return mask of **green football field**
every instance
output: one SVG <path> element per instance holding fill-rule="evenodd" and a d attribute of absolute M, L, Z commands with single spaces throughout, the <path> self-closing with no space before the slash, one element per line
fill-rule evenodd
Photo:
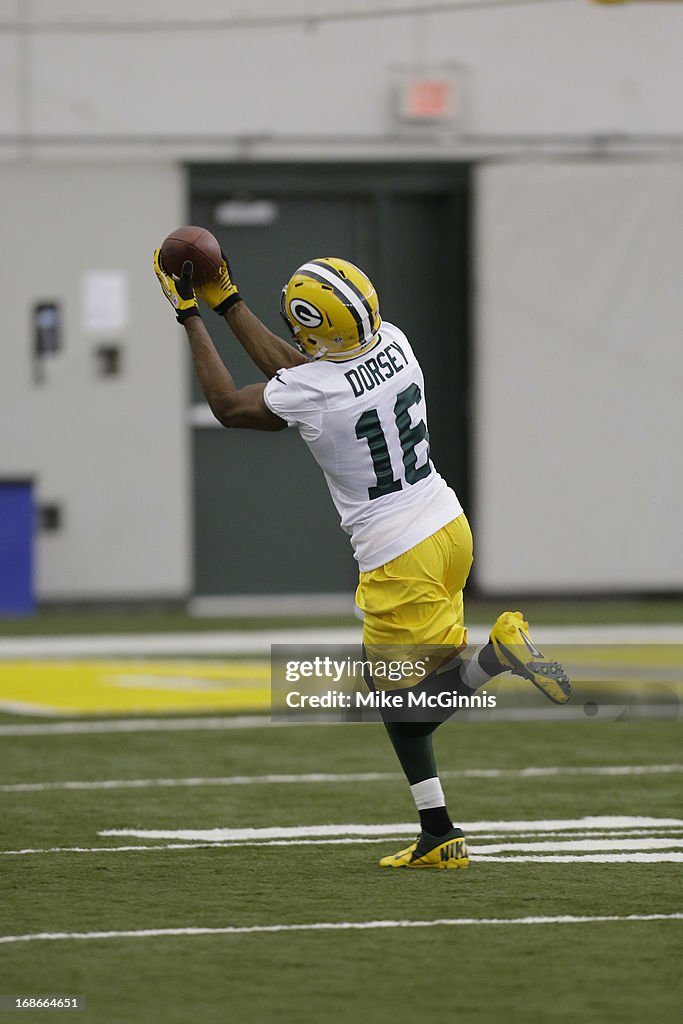
<path fill-rule="evenodd" d="M 683 769 L 681 724 L 674 722 L 551 721 L 448 724 L 437 733 L 437 749 L 453 816 L 468 830 L 472 862 L 469 871 L 394 871 L 378 869 L 377 858 L 410 842 L 415 810 L 380 724 L 275 725 L 246 718 L 59 722 L 4 716 L 0 726 L 3 753 L 2 806 L 1 995 L 84 995 L 86 1008 L 67 1017 L 92 1024 L 363 1021 L 562 1022 L 680 1022 L 680 965 L 683 946 Z M 46 1012 L 20 1011 L 29 1022 L 51 1019 Z"/>

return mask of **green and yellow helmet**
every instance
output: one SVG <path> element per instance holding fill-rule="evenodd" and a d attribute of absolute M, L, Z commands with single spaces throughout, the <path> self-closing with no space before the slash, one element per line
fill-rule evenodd
<path fill-rule="evenodd" d="M 381 325 L 378 297 L 372 282 L 360 269 L 344 259 L 329 257 L 310 260 L 298 268 L 282 290 L 281 311 L 300 351 L 315 359 L 343 359 L 361 354 L 373 344 Z"/>

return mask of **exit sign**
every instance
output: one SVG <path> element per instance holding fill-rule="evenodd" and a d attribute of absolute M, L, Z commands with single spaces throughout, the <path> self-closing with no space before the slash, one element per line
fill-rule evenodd
<path fill-rule="evenodd" d="M 455 82 L 452 77 L 410 77 L 403 80 L 399 85 L 398 100 L 398 116 L 402 121 L 416 123 L 426 122 L 431 123 L 452 123 L 457 110 Z"/>

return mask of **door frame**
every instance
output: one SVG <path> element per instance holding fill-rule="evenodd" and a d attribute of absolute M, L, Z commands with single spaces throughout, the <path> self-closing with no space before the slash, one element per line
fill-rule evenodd
<path fill-rule="evenodd" d="M 411 163 L 383 162 L 340 162 L 188 163 L 185 168 L 187 185 L 188 209 L 192 210 L 197 203 L 222 199 L 297 198 L 330 196 L 349 198 L 372 197 L 375 201 L 379 224 L 392 196 L 451 196 L 459 200 L 453 204 L 452 236 L 457 247 L 459 266 L 465 265 L 467 270 L 454 315 L 457 321 L 455 328 L 463 339 L 461 358 L 462 377 L 454 383 L 454 402 L 461 411 L 458 418 L 457 461 L 459 465 L 457 491 L 466 508 L 471 496 L 470 434 L 471 430 L 469 412 L 473 338 L 470 297 L 472 278 L 472 229 L 473 163 L 464 161 Z M 376 283 L 381 295 L 382 283 L 380 274 Z"/>

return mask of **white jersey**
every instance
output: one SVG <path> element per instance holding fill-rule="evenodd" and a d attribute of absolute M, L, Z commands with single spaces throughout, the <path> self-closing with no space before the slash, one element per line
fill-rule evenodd
<path fill-rule="evenodd" d="M 298 430 L 323 471 L 343 528 L 350 536 L 361 572 L 374 569 L 412 548 L 463 512 L 457 497 L 436 470 L 430 459 L 422 370 L 405 335 L 396 327 L 383 321 L 376 343 L 363 354 L 343 361 L 322 360 L 280 370 L 266 385 L 263 399 L 270 410 Z"/>

